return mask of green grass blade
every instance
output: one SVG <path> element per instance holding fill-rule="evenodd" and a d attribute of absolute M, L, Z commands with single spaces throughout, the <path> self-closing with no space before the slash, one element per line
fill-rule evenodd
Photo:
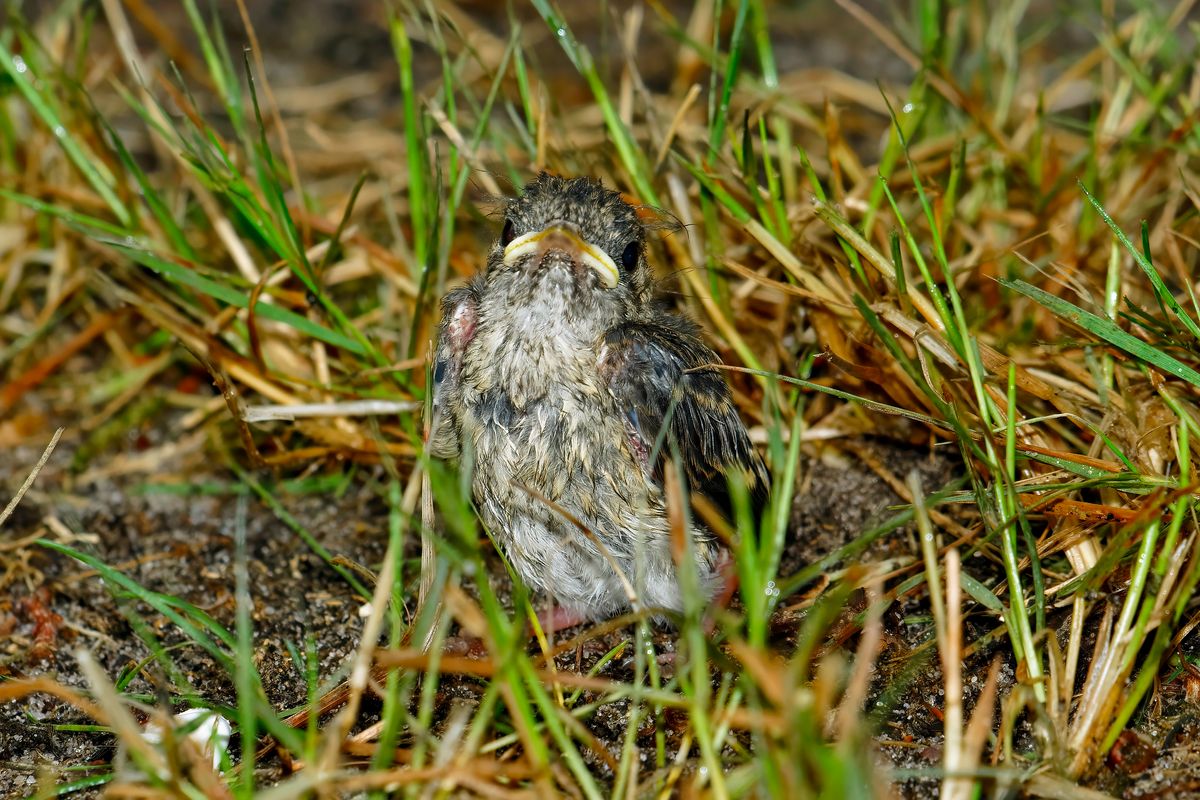
<path fill-rule="evenodd" d="M 1024 281 L 998 278 L 1002 285 L 1034 300 L 1058 316 L 1084 329 L 1132 356 L 1200 388 L 1200 373 L 1169 355 L 1119 328 L 1115 323 L 1077 307 L 1062 299 Z"/>
<path fill-rule="evenodd" d="M 710 121 L 709 151 L 706 160 L 710 163 L 719 154 L 723 141 L 733 89 L 737 79 L 744 39 L 743 34 L 750 7 L 748 0 L 739 0 L 731 34 L 729 50 L 722 77 L 722 85 L 714 116 Z"/>
<path fill-rule="evenodd" d="M 220 301 L 239 308 L 249 308 L 250 296 L 230 286 L 199 274 L 194 270 L 127 243 L 97 236 L 97 240 L 118 250 L 134 261 L 169 279 L 194 289 Z M 273 304 L 259 302 L 254 306 L 254 313 L 261 317 L 288 325 L 304 336 L 311 337 L 362 356 L 367 352 L 359 341 L 329 329 L 301 315 Z"/>
<path fill-rule="evenodd" d="M 252 619 L 253 601 L 250 590 L 246 536 L 247 495 L 239 495 L 236 509 L 234 570 L 235 574 L 235 619 L 236 646 L 234 656 L 234 674 L 237 697 L 237 713 L 239 738 L 241 743 L 240 779 L 237 784 L 237 796 L 247 798 L 254 794 L 254 769 L 257 746 L 257 720 L 255 704 L 255 679 L 253 627 Z"/>
<path fill-rule="evenodd" d="M 587 49 L 578 43 L 566 21 L 547 0 L 531 0 L 533 5 L 558 41 L 580 75 L 584 77 L 600 109 L 610 136 L 623 164 L 628 172 L 641 201 L 653 205 L 661 205 L 658 196 L 651 183 L 649 166 L 645 154 L 635 141 L 632 134 L 622 120 Z"/>
<path fill-rule="evenodd" d="M 113 236 L 124 237 L 130 235 L 130 230 L 123 227 L 116 226 L 111 223 L 93 216 L 87 215 L 66 207 L 48 203 L 29 196 L 0 187 L 0 197 L 7 198 L 36 212 L 56 217 L 84 232 L 102 232 Z"/>
<path fill-rule="evenodd" d="M 229 632 L 207 613 L 177 598 L 147 589 L 95 557 L 60 543 L 48 540 L 39 540 L 39 544 L 83 563 L 97 571 L 105 580 L 118 586 L 149 605 L 176 625 L 192 640 L 229 671 L 232 667 L 229 651 L 236 647 L 236 639 Z"/>
<path fill-rule="evenodd" d="M 1079 187 L 1089 202 L 1149 280 L 1160 303 L 1169 309 L 1195 339 L 1200 340 L 1200 325 L 1186 312 L 1167 287 L 1148 257 L 1148 245 L 1146 254 L 1138 249 L 1123 231 L 1108 214 L 1100 202 L 1092 195 L 1081 180 Z"/>
<path fill-rule="evenodd" d="M 112 177 L 102 172 L 100 161 L 86 151 L 66 126 L 48 99 L 39 93 L 32 67 L 22 57 L 13 55 L 0 41 L 0 66 L 8 75 L 34 112 L 54 135 L 67 156 L 107 205 L 122 226 L 129 226 L 133 215 L 116 194 Z M 47 78 L 43 85 L 56 85 L 55 81 Z"/>

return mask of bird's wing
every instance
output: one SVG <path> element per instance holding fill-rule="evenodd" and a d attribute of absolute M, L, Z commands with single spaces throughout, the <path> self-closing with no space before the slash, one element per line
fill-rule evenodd
<path fill-rule="evenodd" d="M 473 283 L 449 291 L 442 300 L 442 315 L 432 369 L 433 387 L 432 408 L 427 445 L 432 455 L 442 458 L 453 458 L 459 454 L 457 407 L 461 391 L 460 374 L 464 351 L 474 335 L 478 316 L 478 293 Z"/>
<path fill-rule="evenodd" d="M 738 473 L 744 476 L 755 510 L 760 510 L 767 496 L 768 480 L 765 467 L 750 441 L 722 373 L 712 365 L 720 363 L 718 357 L 699 340 L 694 325 L 682 318 L 664 315 L 662 322 L 621 324 L 607 333 L 600 359 L 602 372 L 609 378 L 609 388 L 625 416 L 633 449 L 660 480 L 663 459 L 671 457 L 671 442 L 677 447 L 691 490 L 705 495 L 727 513 L 731 512 L 727 474 Z M 649 463 L 658 446 L 658 457 Z"/>

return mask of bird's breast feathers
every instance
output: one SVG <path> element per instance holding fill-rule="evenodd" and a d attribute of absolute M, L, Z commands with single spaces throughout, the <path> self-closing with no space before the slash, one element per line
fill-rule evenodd
<path fill-rule="evenodd" d="M 491 483 L 485 471 L 510 482 L 518 480 L 556 500 L 578 493 L 589 493 L 614 483 L 622 486 L 643 476 L 628 451 L 625 424 L 598 366 L 599 339 L 588 342 L 544 328 L 531 328 L 515 312 L 505 325 L 482 319 L 463 364 L 462 434 L 471 441 L 478 479 Z"/>

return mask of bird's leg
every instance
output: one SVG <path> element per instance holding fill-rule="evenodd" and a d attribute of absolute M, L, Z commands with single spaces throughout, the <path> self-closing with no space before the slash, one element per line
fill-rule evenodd
<path fill-rule="evenodd" d="M 714 569 L 718 581 L 717 588 L 712 599 L 709 610 L 704 617 L 704 628 L 706 633 L 711 635 L 715 627 L 715 611 L 726 609 L 737 590 L 739 585 L 739 579 L 734 561 L 728 550 L 722 549 Z"/>
<path fill-rule="evenodd" d="M 538 622 L 549 639 L 553 639 L 555 632 L 565 630 L 577 626 L 589 620 L 582 612 L 568 608 L 553 602 L 550 606 L 541 610 L 537 614 Z"/>

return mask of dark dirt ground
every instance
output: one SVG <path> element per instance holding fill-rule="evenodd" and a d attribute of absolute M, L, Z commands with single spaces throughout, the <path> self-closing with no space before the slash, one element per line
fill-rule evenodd
<path fill-rule="evenodd" d="M 92 459 L 88 481 L 70 469 L 79 442 L 67 389 L 29 398 L 25 410 L 69 429 L 37 483 L 5 528 L 0 560 L 0 676 L 48 675 L 69 686 L 84 686 L 71 652 L 87 647 L 111 677 L 148 655 L 124 615 L 129 601 L 119 599 L 85 566 L 36 546 L 8 545 L 37 534 L 64 540 L 116 567 L 149 589 L 165 590 L 205 609 L 230 628 L 233 624 L 233 533 L 239 506 L 229 494 L 206 496 L 170 494 L 148 488 L 148 483 L 234 484 L 233 476 L 213 469 L 204 438 L 178 438 L 168 415 L 153 417 L 119 446 Z M 293 708 L 305 700 L 305 677 L 288 652 L 289 643 L 303 651 L 305 637 L 314 637 L 322 680 L 335 679 L 359 639 L 358 603 L 345 582 L 311 553 L 264 504 L 250 498 L 245 514 L 259 671 L 276 708 Z M 397 120 L 399 103 L 381 7 L 363 0 L 328 0 L 313 5 L 306 24 L 268 24 L 289 17 L 296 3 L 281 1 L 250 4 L 276 88 L 322 83 L 348 71 L 374 70 L 380 90 L 362 93 L 340 109 L 349 119 L 381 116 Z M 806 456 L 782 573 L 787 575 L 834 550 L 889 513 L 899 499 L 860 455 L 835 445 L 813 446 Z M 1127 755 L 1101 777 L 1097 788 L 1130 798 L 1200 797 L 1200 718 L 1194 714 L 1197 681 L 1185 677 L 1163 687 L 1154 720 L 1143 723 L 1148 743 L 1127 742 Z M 52 725 L 85 721 L 67 705 L 43 695 L 0 706 L 0 796 L 21 796 L 34 789 L 39 769 L 111 760 L 112 738 L 103 734 L 55 731 Z M 816 66 L 840 69 L 865 80 L 911 78 L 909 69 L 822 3 L 780 6 L 774 22 L 781 71 Z M 386 511 L 365 468 L 343 493 L 300 496 L 278 492 L 275 497 L 332 552 L 369 567 L 377 565 L 386 541 Z M 880 762 L 916 769 L 936 766 L 940 758 L 940 672 L 932 656 L 887 718 Z M 894 439 L 866 438 L 853 441 L 901 480 L 910 469 L 920 470 L 927 492 L 939 488 L 960 470 L 953 456 Z M 928 613 L 917 601 L 900 601 L 888 614 L 880 670 L 903 668 L 928 629 L 910 620 Z M 173 653 L 199 695 L 212 702 L 233 702 L 233 686 L 207 656 L 194 648 Z M 41 444 L 8 449 L 0 458 L 0 500 L 11 496 L 39 455 Z M 858 560 L 863 563 L 917 556 L 912 531 L 903 529 L 880 540 Z M 597 738 L 618 754 L 628 708 L 607 706 L 589 722 Z M 563 668 L 587 668 L 621 639 L 618 631 L 561 657 Z M 447 677 L 438 701 L 444 707 L 478 698 L 477 683 Z M 777 642 L 784 652 L 803 612 L 784 605 L 774 624 Z M 463 3 L 464 8 L 498 32 L 506 29 L 505 15 L 489 3 Z M 969 664 L 968 695 L 973 701 L 994 653 L 984 651 Z M 155 458 L 152 472 L 137 468 L 134 459 L 170 444 L 181 445 L 167 458 Z M 547 75 L 566 63 L 557 46 L 537 49 Z M 933 796 L 935 784 L 913 779 L 899 788 L 906 797 Z M 182 639 L 147 608 L 135 609 L 171 643 Z M 83 355 L 64 366 L 63 387 L 90 367 Z M 223 15 L 234 46 L 240 46 L 242 30 L 235 11 Z M 995 627 L 995 619 L 967 620 L 975 634 Z M 1001 692 L 1013 685 L 1012 664 L 1002 664 Z M 620 678 L 629 665 L 617 661 L 601 673 Z M 186 25 L 167 11 L 162 19 L 177 31 Z M 1018 731 L 1018 745 L 1033 747 L 1032 733 Z M 671 650 L 670 633 L 660 632 L 660 650 Z M 596 46 L 612 31 L 591 30 Z M 647 63 L 647 81 L 663 80 Z M 132 688 L 153 691 L 140 677 Z"/>
<path fill-rule="evenodd" d="M 231 630 L 234 624 L 233 557 L 238 504 L 230 495 L 192 496 L 156 491 L 154 486 L 174 479 L 219 487 L 234 484 L 231 474 L 199 472 L 194 452 L 157 465 L 153 475 L 135 473 L 82 484 L 69 468 L 75 437 L 68 433 L 5 529 L 9 542 L 41 533 L 56 540 L 69 530 L 70 545 L 115 566 L 147 589 L 170 593 L 206 610 Z M 123 614 L 133 609 L 161 634 L 166 646 L 182 640 L 167 622 L 146 606 L 133 608 L 83 564 L 34 546 L 4 554 L 7 586 L 0 607 L 0 630 L 4 630 L 1 673 L 10 676 L 49 675 L 69 686 L 85 687 L 72 653 L 78 648 L 89 649 L 111 677 L 149 655 Z M 347 583 L 317 557 L 258 499 L 250 499 L 245 516 L 258 665 L 271 701 L 278 710 L 300 706 L 306 699 L 305 675 L 289 654 L 288 642 L 302 653 L 307 635 L 315 640 L 322 682 L 338 676 L 362 629 L 357 600 Z M 804 565 L 850 540 L 865 527 L 889 515 L 888 507 L 900 501 L 872 471 L 841 456 L 809 459 L 794 518 L 797 534 L 786 552 L 785 565 Z M 0 705 L 0 796 L 18 795 L 32 788 L 39 768 L 110 760 L 113 738 L 100 733 L 54 731 L 52 725 L 86 720 L 63 702 L 37 694 L 23 702 Z M 334 554 L 374 568 L 386 543 L 386 509 L 368 480 L 356 480 L 342 496 L 274 494 Z M 197 647 L 172 653 L 199 696 L 210 702 L 233 704 L 235 691 L 227 674 Z M 954 469 L 954 461 L 881 440 L 861 442 L 893 470 L 919 469 L 929 486 L 941 485 Z M 587 668 L 629 634 L 627 628 L 598 638 L 559 658 L 563 669 Z M 593 731 L 617 756 L 624 731 L 624 711 L 615 705 L 593 719 Z M 11 495 L 39 454 L 35 447 L 10 450 L 0 484 Z M 864 562 L 908 552 L 912 533 L 901 530 L 876 544 Z M 446 676 L 440 702 L 468 702 L 478 694 L 473 680 Z M 784 606 L 773 625 L 777 641 L 784 650 L 803 615 Z M 128 449 L 130 453 L 161 446 L 169 441 L 167 431 L 146 427 Z M 617 660 L 601 674 L 626 679 L 631 663 Z M 659 650 L 672 651 L 671 633 L 659 631 Z M 932 744 L 941 728 L 931 715 L 926 726 Z M 151 684 L 138 677 L 130 690 L 154 693 Z M 503 585 L 502 569 L 492 579 Z"/>
<path fill-rule="evenodd" d="M 51 514 L 77 537 L 71 545 L 114 566 L 148 589 L 170 593 L 206 610 L 232 631 L 234 610 L 233 541 L 238 504 L 229 496 L 194 497 L 144 491 L 143 475 L 73 487 L 63 465 L 71 456 L 67 441 L 40 477 L 38 486 L 53 488 L 30 493 L 6 529 L 16 540 L 37 533 Z M 85 565 L 34 546 L 23 553 L 27 561 L 10 569 L 6 598 L 0 602 L 0 626 L 6 627 L 2 672 L 11 676 L 47 674 L 68 685 L 83 687 L 72 653 L 76 648 L 88 648 L 111 677 L 149 655 L 123 614 L 135 610 L 160 633 L 165 646 L 183 638 L 150 609 L 117 597 Z M 321 678 L 333 677 L 358 642 L 361 626 L 356 599 L 345 581 L 314 555 L 261 503 L 251 501 L 245 519 L 254 610 L 257 664 L 269 697 L 276 708 L 291 708 L 306 702 L 306 678 L 287 650 L 288 642 L 304 653 L 306 637 L 314 637 Z M 109 759 L 112 737 L 52 731 L 47 725 L 79 717 L 60 702 L 37 695 L 24 703 L 0 706 L 0 795 L 10 796 L 31 778 L 39 764 L 67 764 Z M 339 499 L 322 496 L 280 496 L 289 511 L 310 528 L 330 550 L 362 564 L 378 564 L 386 544 L 386 511 L 370 491 L 356 485 Z M 235 703 L 234 689 L 228 677 L 205 653 L 192 646 L 172 653 L 199 696 L 215 703 Z M 188 470 L 180 479 L 231 484 L 230 475 L 201 475 Z M 130 690 L 153 693 L 153 686 L 136 678 Z M 11 452 L 11 466 L 28 461 L 29 452 Z M 38 627 L 43 605 L 54 618 Z M 7 490 L 20 484 L 10 473 L 3 482 Z"/>
<path fill-rule="evenodd" d="M 204 609 L 229 628 L 233 628 L 233 551 L 239 504 L 231 495 L 191 496 L 154 491 L 152 481 L 232 486 L 231 474 L 201 471 L 199 450 L 157 465 L 152 475 L 135 473 L 83 483 L 68 469 L 74 442 L 69 432 L 6 528 L 8 542 L 37 534 L 58 540 L 69 530 L 72 545 L 114 566 L 148 589 L 168 592 Z M 249 499 L 245 516 L 258 668 L 276 709 L 296 708 L 306 700 L 304 671 L 289 654 L 288 643 L 301 653 L 307 636 L 315 642 L 323 685 L 339 680 L 361 634 L 359 603 L 344 580 L 308 550 L 263 502 Z M 111 677 L 149 655 L 124 615 L 130 606 L 82 564 L 36 546 L 2 553 L 6 583 L 0 604 L 0 675 L 48 675 L 69 686 L 85 687 L 72 653 L 88 648 Z M 894 513 L 898 498 L 867 461 L 898 477 L 917 469 L 928 492 L 947 484 L 962 468 L 955 457 L 893 439 L 866 437 L 845 441 L 846 448 L 823 444 L 805 459 L 782 576 L 819 559 Z M 928 605 L 919 597 L 897 601 L 884 616 L 885 639 L 877 660 L 880 685 L 894 683 L 900 670 L 907 689 L 881 721 L 879 763 L 915 770 L 937 768 L 941 758 L 942 678 L 934 650 L 928 648 Z M 1163 687 L 1160 709 L 1140 726 L 1145 738 L 1125 740 L 1123 754 L 1105 769 L 1098 786 L 1128 798 L 1186 797 L 1200 785 L 1200 717 L 1195 716 L 1194 682 L 1183 679 Z M 53 725 L 88 722 L 75 709 L 43 694 L 0 706 L 0 796 L 21 796 L 33 789 L 40 769 L 110 761 L 113 737 L 100 733 L 55 731 Z M 367 473 L 340 495 L 273 495 L 334 554 L 376 568 L 386 541 L 386 510 Z M 228 675 L 197 647 L 172 653 L 199 697 L 214 703 L 234 703 L 234 690 Z M 1005 645 L 980 651 L 965 663 L 967 708 L 974 706 L 992 659 L 1001 658 L 1001 698 L 1015 681 Z M 899 562 L 917 557 L 914 532 L 907 526 L 880 538 L 855 563 Z M 560 669 L 586 671 L 631 633 L 623 629 L 593 638 L 558 658 Z M 628 710 L 619 703 L 603 708 L 587 725 L 614 758 L 619 756 Z M 436 701 L 439 719 L 456 704 L 474 705 L 482 694 L 478 679 L 445 675 Z M 773 643 L 786 654 L 805 613 L 801 593 L 781 604 L 772 621 Z M 10 450 L 0 482 L 10 495 L 39 454 L 37 447 Z M 168 444 L 167 430 L 147 425 L 125 449 L 131 454 Z M 936 780 L 909 779 L 896 788 L 907 798 L 936 796 Z M 170 645 L 183 639 L 153 610 L 135 609 Z M 598 674 L 618 680 L 631 679 L 631 658 L 612 661 Z M 967 641 L 996 627 L 995 618 L 967 618 Z M 1014 735 L 1018 752 L 1037 746 L 1031 728 L 1022 722 Z M 671 631 L 658 630 L 655 641 L 660 653 L 674 650 Z M 505 573 L 495 558 L 491 579 L 507 599 Z M 270 759 L 260 766 L 264 779 L 280 775 L 280 764 Z M 996 567 L 971 562 L 972 574 L 981 579 Z M 372 722 L 377 706 L 368 699 L 360 725 Z M 150 682 L 138 677 L 130 689 L 152 693 Z M 868 711 L 883 700 L 876 691 L 868 698 Z M 654 742 L 643 748 L 649 773 Z M 861 598 L 853 599 L 846 613 L 861 611 Z M 850 653 L 858 640 L 852 634 L 843 644 Z M 604 762 L 596 756 L 594 765 L 603 777 Z"/>

